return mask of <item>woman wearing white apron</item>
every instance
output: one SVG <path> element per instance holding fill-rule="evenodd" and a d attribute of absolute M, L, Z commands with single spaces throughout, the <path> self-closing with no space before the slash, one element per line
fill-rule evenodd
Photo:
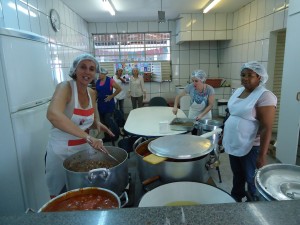
<path fill-rule="evenodd" d="M 213 87 L 205 83 L 207 77 L 206 73 L 202 70 L 196 70 L 191 74 L 192 83 L 187 85 L 184 90 L 180 94 L 176 96 L 173 109 L 173 112 L 176 116 L 178 109 L 178 104 L 181 97 L 187 94 L 189 94 L 191 99 L 188 118 L 195 119 L 195 120 L 206 119 L 211 119 L 212 115 L 211 110 L 213 106 L 215 97 L 215 93 Z"/>
<path fill-rule="evenodd" d="M 248 201 L 257 201 L 258 197 L 256 191 L 254 180 L 255 172 L 256 168 L 260 168 L 266 164 L 266 156 L 271 138 L 272 132 L 272 127 L 275 115 L 277 100 L 276 96 L 270 91 L 265 88 L 264 85 L 268 79 L 268 75 L 264 67 L 256 61 L 243 64 L 241 70 L 241 83 L 244 87 L 238 88 L 230 98 L 228 104 L 230 115 L 226 121 L 224 127 L 224 131 L 222 143 L 226 152 L 229 154 L 230 163 L 233 174 L 233 187 L 230 194 L 239 202 L 246 196 Z M 247 193 L 244 185 L 247 184 Z"/>
<path fill-rule="evenodd" d="M 65 184 L 65 171 L 63 167 L 63 162 L 66 158 L 75 153 L 90 148 L 90 146 L 98 150 L 106 152 L 106 150 L 101 139 L 96 139 L 88 135 L 89 128 L 96 128 L 100 131 L 108 132 L 110 135 L 114 136 L 107 127 L 100 123 L 97 115 L 96 98 L 96 93 L 90 88 L 88 88 L 88 84 L 95 78 L 96 70 L 99 66 L 97 61 L 92 55 L 84 54 L 77 57 L 72 64 L 69 75 L 73 80 L 63 82 L 57 85 L 55 92 L 53 96 L 47 112 L 47 117 L 53 126 L 50 132 L 47 148 L 46 163 L 46 180 L 51 198 L 58 195 L 63 191 Z"/>

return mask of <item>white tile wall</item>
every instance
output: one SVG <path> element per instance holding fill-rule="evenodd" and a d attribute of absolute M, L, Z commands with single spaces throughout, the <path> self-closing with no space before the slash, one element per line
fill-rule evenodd
<path fill-rule="evenodd" d="M 117 23 L 117 33 L 127 33 L 128 28 L 127 25 L 129 24 L 125 23 Z"/>
<path fill-rule="evenodd" d="M 265 16 L 265 7 L 266 3 L 265 5 L 265 0 L 257 0 L 257 11 L 258 9 L 257 14 L 257 19 L 261 18 Z"/>
<path fill-rule="evenodd" d="M 270 38 L 270 32 L 274 30 L 273 28 L 273 24 L 274 18 L 273 20 L 274 14 L 270 14 L 264 18 L 264 31 L 263 36 L 264 40 L 266 38 Z"/>
<path fill-rule="evenodd" d="M 30 22 L 31 31 L 34 33 L 41 34 L 40 23 L 39 14 L 38 10 L 34 9 L 36 8 L 29 7 L 29 12 L 30 18 L 29 16 Z"/>
<path fill-rule="evenodd" d="M 223 13 L 225 14 L 216 14 L 216 30 L 226 30 L 227 14 Z"/>
<path fill-rule="evenodd" d="M 117 24 L 115 23 L 107 23 L 107 31 L 105 32 L 110 33 L 117 33 Z"/>
<path fill-rule="evenodd" d="M 83 52 L 90 52 L 90 33 L 101 33 L 152 32 L 163 32 L 170 31 L 172 35 L 171 44 L 172 73 L 173 79 L 172 83 L 167 82 L 163 83 L 146 83 L 149 96 L 160 94 L 165 96 L 175 92 L 175 85 L 185 85 L 189 81 L 189 77 L 192 70 L 200 68 L 205 70 L 208 74 L 214 76 L 217 74 L 228 79 L 239 79 L 239 71 L 241 63 L 245 61 L 256 60 L 261 61 L 267 65 L 269 44 L 269 33 L 286 27 L 287 14 L 288 10 L 284 4 L 288 4 L 288 0 L 255 0 L 233 13 L 227 15 L 227 21 L 225 25 L 220 15 L 216 16 L 214 14 L 206 15 L 204 19 L 200 14 L 191 14 L 192 19 L 196 19 L 196 23 L 192 23 L 193 30 L 203 30 L 203 27 L 208 30 L 202 33 L 189 33 L 181 35 L 193 35 L 194 39 L 199 35 L 205 37 L 208 41 L 199 41 L 184 43 L 175 45 L 176 25 L 175 21 L 159 24 L 155 21 L 145 22 L 100 23 L 88 23 L 71 10 L 59 0 L 28 0 L 28 5 L 21 2 L 21 6 L 35 13 L 37 13 L 38 17 L 28 16 L 22 15 L 16 8 L 15 2 L 20 3 L 20 0 L 0 0 L 2 4 L 2 9 L 0 13 L 2 16 L 0 26 L 9 27 L 19 29 L 25 29 L 42 35 L 48 37 L 51 43 L 51 49 L 53 60 L 53 66 L 60 67 L 58 71 L 59 75 L 65 79 L 68 79 L 68 74 L 69 66 L 75 56 Z M 62 27 L 60 33 L 55 33 L 51 27 L 48 16 L 51 8 L 56 8 L 60 13 L 62 23 Z M 218 47 L 216 41 L 209 41 L 209 39 L 218 37 L 221 39 L 224 34 L 220 32 L 209 31 L 221 28 L 227 27 L 227 37 L 232 37 L 232 41 L 219 41 Z M 130 99 L 127 99 L 125 103 L 131 106 Z M 218 94 L 222 95 L 222 91 L 218 89 Z M 228 29 L 232 29 L 232 31 L 228 32 Z M 15 6 L 12 8 L 7 5 Z"/>
<path fill-rule="evenodd" d="M 200 53 L 198 49 L 194 50 L 193 49 L 189 51 L 189 55 L 190 53 L 189 57 L 190 61 L 189 59 L 189 64 L 198 64 L 200 61 Z"/>
<path fill-rule="evenodd" d="M 196 21 L 192 23 L 192 30 L 195 31 L 201 31 L 199 30 L 203 31 L 204 29 L 204 18 L 203 14 L 197 13 L 196 14 L 192 14 L 192 21 Z"/>
<path fill-rule="evenodd" d="M 284 16 L 285 10 L 282 10 L 277 12 L 274 15 L 274 30 L 278 30 L 284 28 L 285 18 L 285 14 Z"/>
<path fill-rule="evenodd" d="M 19 29 L 19 24 L 17 12 L 17 7 L 14 0 L 2 0 L 2 10 L 4 18 L 4 27 Z"/>
<path fill-rule="evenodd" d="M 252 22 L 256 20 L 257 18 L 257 14 L 258 10 L 257 3 L 258 0 L 255 0 L 251 2 L 250 7 L 250 22 Z"/>
<path fill-rule="evenodd" d="M 147 22 L 138 22 L 138 31 L 141 32 L 149 32 L 149 26 Z"/>

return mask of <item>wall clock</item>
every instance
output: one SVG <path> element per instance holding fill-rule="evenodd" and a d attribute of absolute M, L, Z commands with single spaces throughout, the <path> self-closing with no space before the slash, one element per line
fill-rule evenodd
<path fill-rule="evenodd" d="M 56 30 L 56 32 L 60 30 L 60 18 L 59 14 L 55 9 L 51 9 L 50 12 L 50 19 L 51 25 L 54 30 L 55 32 Z"/>

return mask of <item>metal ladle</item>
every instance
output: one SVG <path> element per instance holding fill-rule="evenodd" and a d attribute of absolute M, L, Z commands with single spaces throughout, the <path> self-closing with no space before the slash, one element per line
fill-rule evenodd
<path fill-rule="evenodd" d="M 105 149 L 101 148 L 102 149 L 98 149 L 105 154 L 106 154 L 111 158 L 117 162 L 119 163 L 119 161 L 113 156 Z M 88 138 L 87 137 L 87 142 L 90 144 L 93 142 Z"/>

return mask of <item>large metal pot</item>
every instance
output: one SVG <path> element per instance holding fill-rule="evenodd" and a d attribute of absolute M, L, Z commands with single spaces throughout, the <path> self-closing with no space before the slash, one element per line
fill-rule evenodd
<path fill-rule="evenodd" d="M 197 135 L 201 135 L 214 130 L 223 126 L 223 123 L 217 120 L 205 119 L 204 119 L 196 122 L 194 126 L 197 130 Z M 218 144 L 219 136 L 221 134 L 215 134 L 208 138 L 212 141 L 213 144 Z"/>
<path fill-rule="evenodd" d="M 156 139 L 151 139 L 146 141 L 145 141 L 140 144 L 136 147 L 135 152 L 137 155 L 137 165 L 139 173 L 140 180 L 144 181 L 153 177 L 159 176 L 161 181 L 164 183 L 167 183 L 179 181 L 188 181 L 203 182 L 207 182 L 209 175 L 205 165 L 208 160 L 208 153 L 199 157 L 188 159 L 179 159 L 169 158 L 165 161 L 155 165 L 149 163 L 143 160 L 144 156 L 145 156 L 151 153 L 148 148 L 149 143 Z M 172 142 L 168 144 L 172 147 Z M 180 138 L 180 135 L 177 136 Z"/>
<path fill-rule="evenodd" d="M 158 187 L 145 194 L 142 198 L 139 204 L 139 207 L 171 206 L 194 205 L 209 204 L 230 203 L 234 203 L 235 201 L 229 194 L 224 191 L 220 189 L 206 184 L 193 182 L 175 182 L 173 183 L 165 184 Z"/>
<path fill-rule="evenodd" d="M 261 168 L 256 172 L 255 179 L 255 183 L 256 187 L 259 192 L 265 199 L 269 201 L 278 200 L 278 201 L 285 200 L 300 200 L 300 166 L 293 165 L 289 164 L 284 164 L 276 163 L 274 164 L 270 164 L 265 166 Z"/>
<path fill-rule="evenodd" d="M 92 150 L 85 150 L 74 154 L 69 157 L 64 161 L 63 165 L 65 169 L 66 173 L 66 182 L 67 190 L 69 190 L 86 187 L 98 187 L 105 188 L 111 190 L 119 195 L 123 193 L 129 181 L 128 172 L 128 164 L 127 160 L 128 154 L 125 150 L 117 147 L 110 146 L 106 146 L 106 148 L 110 154 L 116 158 L 119 161 L 117 162 L 113 159 L 107 155 L 98 151 Z M 83 162 L 87 160 L 106 161 L 110 163 L 113 163 L 113 167 L 109 168 L 99 168 L 95 169 L 85 172 L 75 172 L 68 169 L 72 163 Z"/>
<path fill-rule="evenodd" d="M 58 196 L 52 199 L 46 203 L 40 208 L 38 212 L 56 212 L 63 211 L 86 210 L 109 209 L 122 207 L 128 203 L 128 198 L 126 194 L 125 199 L 125 203 L 121 204 L 120 198 L 113 192 L 107 189 L 91 187 L 86 188 L 82 188 L 69 191 Z"/>

